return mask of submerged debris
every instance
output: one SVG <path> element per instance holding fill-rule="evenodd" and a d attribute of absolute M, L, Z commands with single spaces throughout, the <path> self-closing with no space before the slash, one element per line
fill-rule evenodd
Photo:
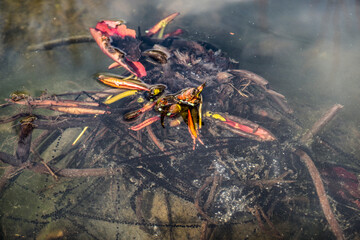
<path fill-rule="evenodd" d="M 57 94 L 51 96 L 31 97 L 20 94 L 12 95 L 5 107 L 18 106 L 22 107 L 21 113 L 0 119 L 0 123 L 7 123 L 22 119 L 18 145 L 15 156 L 9 153 L 0 152 L 0 160 L 9 165 L 0 179 L 0 187 L 4 194 L 0 201 L 3 207 L 2 218 L 7 234 L 16 233 L 11 224 L 28 224 L 21 234 L 34 238 L 48 227 L 52 219 L 59 219 L 80 229 L 79 233 L 73 233 L 75 238 L 115 238 L 124 233 L 123 227 L 141 229 L 141 237 L 145 239 L 148 234 L 171 239 L 194 238 L 208 239 L 232 225 L 232 231 L 228 231 L 228 239 L 238 239 L 242 232 L 235 227 L 249 222 L 264 233 L 276 237 L 292 236 L 294 231 L 287 229 L 277 230 L 277 219 L 287 219 L 299 217 L 295 222 L 289 222 L 290 228 L 304 228 L 304 238 L 311 236 L 315 223 L 310 230 L 304 218 L 304 212 L 313 219 L 323 219 L 323 213 L 299 202 L 314 202 L 313 188 L 306 167 L 298 158 L 304 159 L 304 151 L 313 152 L 309 143 L 312 136 L 299 137 L 304 131 L 298 124 L 284 96 L 271 88 L 269 82 L 257 74 L 244 70 L 237 69 L 237 63 L 211 44 L 179 38 L 180 30 L 164 35 L 165 26 L 179 14 L 175 13 L 161 21 L 148 31 L 146 35 L 140 35 L 120 21 L 101 21 L 90 31 L 103 52 L 116 62 L 108 67 L 115 68 L 120 66 L 129 71 L 129 75 L 117 75 L 106 73 L 95 74 L 96 79 L 116 89 Z M 31 201 L 22 204 L 28 208 L 31 214 L 23 215 L 5 193 L 18 195 L 25 190 Z M 337 239 L 342 239 L 341 225 L 336 225 L 329 205 L 324 212 Z M 315 135 L 335 114 L 335 110 L 320 123 L 311 133 Z M 55 234 L 65 235 L 67 229 L 59 228 Z M 319 197 L 321 201 L 327 198 L 324 191 Z M 7 189 L 10 179 L 14 184 Z M 314 180 L 317 190 L 320 183 Z M 323 231 L 323 223 L 317 226 Z M 12 213 L 5 209 L 15 209 Z"/>

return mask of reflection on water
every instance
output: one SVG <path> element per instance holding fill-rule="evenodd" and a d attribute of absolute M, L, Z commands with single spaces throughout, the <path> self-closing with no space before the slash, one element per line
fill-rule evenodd
<path fill-rule="evenodd" d="M 170 148 L 170 157 L 159 153 L 156 147 L 148 146 L 147 138 L 143 136 L 143 145 L 137 149 L 132 142 L 136 136 L 123 136 L 121 126 L 112 126 L 116 134 L 105 131 L 87 135 L 94 151 L 88 146 L 71 147 L 71 142 L 82 128 L 63 131 L 53 131 L 39 149 L 45 162 L 51 161 L 58 167 L 89 168 L 96 167 L 115 168 L 120 167 L 121 175 L 109 173 L 108 177 L 62 178 L 57 181 L 52 177 L 25 171 L 12 180 L 1 196 L 2 236 L 10 239 L 25 238 L 54 239 L 75 236 L 80 239 L 126 239 L 130 236 L 136 239 L 199 239 L 204 232 L 205 223 L 209 224 L 207 239 L 257 238 L 266 236 L 270 239 L 278 237 L 280 233 L 305 239 L 311 236 L 316 239 L 333 237 L 331 230 L 323 230 L 325 222 L 306 170 L 289 152 L 300 143 L 294 141 L 303 132 L 291 125 L 257 121 L 281 136 L 282 144 L 264 145 L 247 142 L 237 138 L 220 147 L 216 144 L 213 136 L 208 139 L 210 149 L 206 151 L 199 149 L 186 155 L 189 148 L 181 144 L 191 141 L 186 128 L 166 130 L 157 129 L 157 134 L 166 133 L 161 139 L 167 144 L 172 140 L 180 138 L 179 151 Z M 350 215 L 359 212 L 358 176 L 359 172 L 359 93 L 360 87 L 358 62 L 360 54 L 359 41 L 360 6 L 355 1 L 313 1 L 299 2 L 258 0 L 204 1 L 111 1 L 81 0 L 75 1 L 59 1 L 54 4 L 46 1 L 16 2 L 3 0 L 0 4 L 0 32 L 1 82 L 0 99 L 6 98 L 15 90 L 26 90 L 33 96 L 39 96 L 45 88 L 50 94 L 74 91 L 106 89 L 91 78 L 94 73 L 104 71 L 111 62 L 92 42 L 59 47 L 48 51 L 26 52 L 27 46 L 58 38 L 88 34 L 88 29 L 102 19 L 123 19 L 135 30 L 139 24 L 142 32 L 163 17 L 178 10 L 181 14 L 167 30 L 184 29 L 186 38 L 208 42 L 220 48 L 239 63 L 240 68 L 252 71 L 266 78 L 274 89 L 285 95 L 294 112 L 296 123 L 307 129 L 334 103 L 341 103 L 345 107 L 320 135 L 330 145 L 330 149 L 317 142 L 314 160 L 324 176 L 335 176 L 340 186 L 331 182 L 331 178 L 325 177 L 332 203 L 347 237 L 359 237 L 358 227 L 359 219 Z M 16 127 L 8 123 L 0 126 L 1 141 L 0 150 L 12 154 L 17 144 Z M 201 209 L 210 208 L 213 218 L 222 223 L 216 228 L 199 213 L 199 204 Z M 275 186 L 265 186 L 258 181 L 272 178 L 298 181 L 293 185 L 284 182 Z M 1 116 L 11 116 L 22 109 L 1 109 Z M 209 195 L 216 190 L 213 207 L 205 207 Z M 115 125 L 119 119 L 111 118 L 101 124 Z M 222 110 L 229 112 L 240 109 L 233 104 Z M 153 156 L 144 155 L 142 148 L 155 151 Z M 110 148 L 113 142 L 121 142 L 118 147 Z M 96 142 L 104 136 L 108 136 L 105 142 Z M 339 163 L 345 169 L 331 168 Z M 222 180 L 217 179 L 216 171 L 221 172 Z M 274 224 L 275 229 L 267 221 L 267 215 Z M 211 94 L 204 91 L 204 95 L 211 99 Z M 221 138 L 227 138 L 226 133 L 220 133 Z M 100 124 L 94 130 L 102 130 Z M 261 214 L 261 205 L 266 215 Z M 120 155 L 121 160 L 112 158 Z M 109 150 L 113 155 L 103 153 Z"/>

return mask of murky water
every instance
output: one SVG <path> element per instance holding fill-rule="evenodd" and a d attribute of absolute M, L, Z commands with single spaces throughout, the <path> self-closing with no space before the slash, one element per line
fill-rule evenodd
<path fill-rule="evenodd" d="M 32 1 L 26 2 L 0 1 L 0 69 L 1 77 L 0 99 L 8 98 L 10 93 L 16 90 L 24 90 L 37 97 L 46 89 L 49 94 L 84 90 L 88 91 L 108 88 L 93 80 L 93 74 L 106 70 L 111 61 L 94 43 L 84 43 L 58 47 L 48 51 L 27 51 L 28 46 L 59 38 L 88 34 L 88 29 L 102 19 L 124 19 L 130 28 L 145 30 L 164 17 L 173 12 L 181 12 L 180 16 L 168 27 L 169 31 L 178 28 L 184 29 L 184 38 L 208 42 L 216 46 L 238 62 L 241 69 L 252 71 L 266 78 L 275 90 L 285 95 L 301 127 L 308 128 L 328 109 L 335 103 L 344 105 L 337 118 L 326 127 L 323 136 L 344 153 L 349 154 L 349 158 L 319 156 L 319 162 L 323 164 L 326 160 L 353 168 L 359 178 L 360 140 L 360 67 L 360 4 L 356 1 L 268 1 L 264 0 L 190 1 L 124 1 L 71 0 L 54 2 L 44 1 Z M 55 239 L 63 237 L 85 239 L 127 239 L 200 239 L 201 223 L 192 202 L 175 196 L 160 188 L 144 187 L 142 194 L 144 217 L 150 223 L 170 223 L 171 228 L 154 224 L 144 225 L 132 210 L 133 197 L 141 185 L 137 180 L 131 185 L 126 177 L 92 178 L 54 181 L 51 177 L 25 172 L 13 181 L 3 194 L 0 209 L 2 217 L 2 236 L 8 239 L 36 238 L 43 239 Z M 332 236 L 324 220 L 321 214 L 309 216 L 309 222 L 314 221 L 314 232 L 288 229 L 295 226 L 297 220 L 280 221 L 275 217 L 276 227 L 287 235 L 301 240 L 311 236 L 315 239 Z M 244 238 L 256 239 L 265 235 L 252 218 L 246 215 L 241 220 L 244 225 L 233 227 L 225 225 L 211 235 L 212 239 L 235 238 L 235 234 Z M 12 154 L 16 145 L 15 130 L 8 124 L 0 126 L 1 150 Z M 55 136 L 46 156 L 53 159 L 57 156 L 56 150 L 66 146 L 67 140 L 78 134 L 67 132 Z M 220 197 L 232 192 L 233 204 L 246 204 L 246 199 L 242 197 L 243 186 L 236 186 L 216 195 Z M 303 218 L 320 209 L 315 198 L 304 200 L 298 196 L 300 204 L 312 207 L 306 215 L 293 217 Z M 351 223 L 347 235 L 359 239 L 359 233 L 352 227 L 357 224 Z M 350 215 L 340 214 L 345 231 Z M 13 115 L 15 110 L 1 109 L 1 116 Z M 306 223 L 302 227 L 311 229 L 311 223 Z M 201 187 L 203 183 L 194 182 L 193 186 Z M 32 201 L 26 203 L 26 193 Z M 360 210 L 354 206 L 354 213 L 358 214 Z M 180 233 L 184 224 L 186 231 Z M 66 211 L 67 216 L 62 215 L 61 211 Z M 229 229 L 237 233 L 232 235 Z"/>

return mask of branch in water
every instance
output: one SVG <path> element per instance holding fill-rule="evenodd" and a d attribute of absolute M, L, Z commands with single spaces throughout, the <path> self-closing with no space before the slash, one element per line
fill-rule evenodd
<path fill-rule="evenodd" d="M 80 35 L 78 36 L 72 36 L 72 37 L 56 39 L 37 44 L 31 45 L 27 47 L 27 51 L 33 51 L 46 50 L 50 50 L 56 47 L 61 46 L 73 44 L 84 43 L 90 42 L 94 42 L 94 39 L 89 35 Z"/>
<path fill-rule="evenodd" d="M 64 119 L 63 121 L 57 121 L 59 122 L 53 121 L 43 121 L 35 120 L 34 123 L 37 129 L 44 129 L 49 130 L 62 129 L 80 127 L 90 126 L 94 124 L 98 123 L 98 119 L 94 119 L 94 117 L 88 118 L 90 117 L 85 117 L 81 119 L 73 119 L 73 118 L 68 120 Z"/>
<path fill-rule="evenodd" d="M 301 142 L 305 144 L 307 143 L 324 128 L 324 126 L 334 118 L 339 110 L 343 108 L 343 105 L 337 104 L 336 104 L 324 114 L 313 126 L 301 139 Z"/>
<path fill-rule="evenodd" d="M 121 174 L 123 173 L 124 167 L 112 168 L 99 168 L 77 169 L 59 169 L 48 166 L 57 176 L 64 177 L 68 177 L 72 178 L 77 177 L 103 176 L 109 176 Z M 7 163 L 15 169 L 26 168 L 37 173 L 44 174 L 50 174 L 49 169 L 42 164 L 37 163 L 33 163 L 26 162 L 28 163 L 19 164 L 15 157 L 9 154 L 0 151 L 0 159 L 3 163 Z"/>
<path fill-rule="evenodd" d="M 338 240 L 344 240 L 345 238 L 341 228 L 340 227 L 331 209 L 325 190 L 320 174 L 311 158 L 303 151 L 301 150 L 296 150 L 296 154 L 300 157 L 301 161 L 305 164 L 309 172 L 315 187 L 320 203 L 321 207 L 326 218 L 331 228 L 331 229 Z"/>
<path fill-rule="evenodd" d="M 62 177 L 76 178 L 77 177 L 93 177 L 110 176 L 122 174 L 124 169 L 123 167 L 113 168 L 99 168 L 77 169 L 56 169 L 51 167 L 51 169 L 57 176 Z M 36 164 L 32 166 L 29 169 L 35 172 L 45 174 L 50 174 L 49 170 L 42 164 Z"/>
<path fill-rule="evenodd" d="M 14 166 L 19 166 L 21 163 L 21 161 L 14 156 L 4 152 L 0 152 L 0 161 L 7 164 Z"/>

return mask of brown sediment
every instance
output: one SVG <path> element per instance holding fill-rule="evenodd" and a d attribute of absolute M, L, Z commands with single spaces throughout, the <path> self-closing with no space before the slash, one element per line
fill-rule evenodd
<path fill-rule="evenodd" d="M 326 112 L 313 126 L 301 139 L 301 142 L 305 144 L 306 144 L 316 135 L 323 129 L 326 124 L 334 118 L 339 110 L 343 108 L 343 105 L 337 104 L 336 104 Z"/>
<path fill-rule="evenodd" d="M 0 193 L 1 193 L 3 189 L 4 189 L 8 182 L 8 180 L 12 178 L 13 174 L 17 171 L 17 167 L 12 166 L 8 166 L 5 170 L 5 171 L 2 175 L 0 179 Z"/>
<path fill-rule="evenodd" d="M 337 239 L 339 240 L 343 240 L 346 238 L 345 237 L 342 230 L 339 225 L 331 209 L 325 190 L 320 174 L 311 158 L 303 151 L 298 149 L 294 152 L 300 157 L 301 160 L 306 166 L 309 172 L 314 184 L 320 203 L 321 207 L 326 218 L 330 226 L 332 231 Z"/>

